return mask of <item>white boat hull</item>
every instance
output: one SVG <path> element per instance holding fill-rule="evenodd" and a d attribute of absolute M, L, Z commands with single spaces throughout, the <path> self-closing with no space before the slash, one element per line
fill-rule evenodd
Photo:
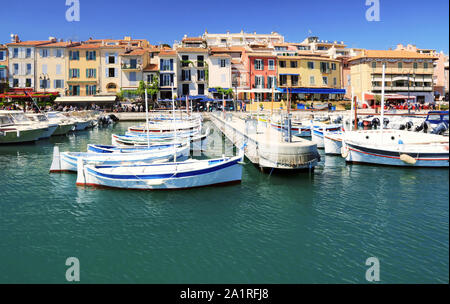
<path fill-rule="evenodd" d="M 341 155 L 342 143 L 342 139 L 340 135 L 336 134 L 325 133 L 323 137 L 324 146 L 325 154 L 334 155 Z"/>

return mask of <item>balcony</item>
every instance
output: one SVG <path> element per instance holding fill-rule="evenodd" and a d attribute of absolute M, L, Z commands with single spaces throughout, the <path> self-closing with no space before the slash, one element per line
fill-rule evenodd
<path fill-rule="evenodd" d="M 139 71 L 143 69 L 142 64 L 135 64 L 127 63 L 123 63 L 121 67 L 124 70 L 134 70 Z"/>

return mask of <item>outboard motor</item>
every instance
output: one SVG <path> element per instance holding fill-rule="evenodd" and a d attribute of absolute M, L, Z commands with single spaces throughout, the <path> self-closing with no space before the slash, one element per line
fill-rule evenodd
<path fill-rule="evenodd" d="M 384 118 L 383 120 L 384 126 L 385 129 L 389 123 L 389 119 L 388 118 Z"/>
<path fill-rule="evenodd" d="M 113 122 L 118 122 L 119 120 L 119 119 L 116 115 L 112 114 L 110 114 L 109 116 L 110 120 L 111 118 Z"/>
<path fill-rule="evenodd" d="M 399 126 L 399 130 L 405 130 L 407 128 L 406 124 L 402 124 Z"/>
<path fill-rule="evenodd" d="M 411 130 L 411 129 L 413 126 L 413 122 L 412 121 L 408 121 L 405 125 L 405 127 L 407 130 Z"/>
<path fill-rule="evenodd" d="M 431 128 L 431 124 L 427 121 L 425 121 L 423 125 L 423 131 L 424 133 L 428 133 L 428 130 L 432 129 Z"/>
<path fill-rule="evenodd" d="M 438 125 L 434 130 L 433 129 L 431 133 L 433 134 L 437 134 L 442 135 L 447 129 L 447 128 L 446 124 L 442 122 L 443 123 L 438 124 Z"/>
<path fill-rule="evenodd" d="M 372 121 L 372 126 L 376 128 L 378 128 L 380 125 L 380 119 L 378 118 L 374 118 Z"/>

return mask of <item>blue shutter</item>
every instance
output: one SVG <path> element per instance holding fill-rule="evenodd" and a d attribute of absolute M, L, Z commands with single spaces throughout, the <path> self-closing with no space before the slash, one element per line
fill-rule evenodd
<path fill-rule="evenodd" d="M 160 59 L 160 70 L 164 70 L 163 67 L 163 59 Z"/>
<path fill-rule="evenodd" d="M 108 62 L 109 57 L 109 53 L 107 52 L 105 55 L 105 64 L 108 64 L 109 60 Z"/>
<path fill-rule="evenodd" d="M 264 61 L 262 58 L 261 63 L 261 67 L 263 71 L 264 69 Z M 264 84 L 264 79 L 262 83 Z"/>
<path fill-rule="evenodd" d="M 108 72 L 108 68 L 105 68 L 105 76 L 107 79 L 109 75 Z"/>
<path fill-rule="evenodd" d="M 115 77 L 119 77 L 118 74 L 118 68 L 115 68 L 114 71 L 114 75 Z"/>
<path fill-rule="evenodd" d="M 170 59 L 170 70 L 173 71 L 173 59 Z"/>
<path fill-rule="evenodd" d="M 262 76 L 262 88 L 265 88 L 265 78 L 266 77 Z"/>

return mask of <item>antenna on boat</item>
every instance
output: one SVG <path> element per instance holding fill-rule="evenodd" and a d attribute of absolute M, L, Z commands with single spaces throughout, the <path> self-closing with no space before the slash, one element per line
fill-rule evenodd
<path fill-rule="evenodd" d="M 382 69 L 382 83 L 381 100 L 381 130 L 383 130 L 384 126 L 384 107 L 385 85 L 385 70 L 386 64 L 387 63 L 383 62 Z"/>
<path fill-rule="evenodd" d="M 148 96 L 147 89 L 145 86 L 145 98 L 146 116 L 146 123 L 147 139 L 147 143 L 148 149 L 150 146 L 150 139 L 149 134 L 150 136 L 149 129 L 149 121 L 148 104 Z"/>

